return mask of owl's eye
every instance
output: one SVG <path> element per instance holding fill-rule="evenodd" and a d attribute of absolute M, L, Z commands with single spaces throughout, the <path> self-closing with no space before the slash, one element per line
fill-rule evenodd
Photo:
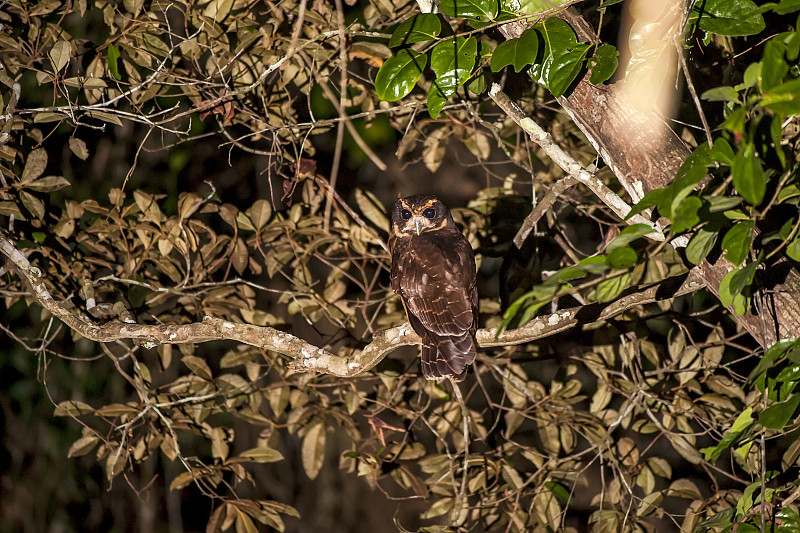
<path fill-rule="evenodd" d="M 427 208 L 423 213 L 423 215 L 427 218 L 431 219 L 435 217 L 436 213 L 435 209 L 431 208 Z"/>
<path fill-rule="evenodd" d="M 409 210 L 403 209 L 400 213 L 401 218 L 402 218 L 405 220 L 407 220 L 411 218 L 412 214 Z"/>

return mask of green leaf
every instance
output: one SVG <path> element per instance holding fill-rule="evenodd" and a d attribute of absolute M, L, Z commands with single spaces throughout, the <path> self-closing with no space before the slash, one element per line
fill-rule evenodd
<path fill-rule="evenodd" d="M 438 76 L 442 76 L 455 70 L 460 69 L 471 71 L 475 64 L 477 49 L 477 39 L 473 36 L 467 38 L 459 37 L 441 42 L 434 47 L 431 56 L 431 67 Z"/>
<path fill-rule="evenodd" d="M 707 0 L 695 4 L 695 11 L 700 12 L 699 26 L 702 30 L 720 35 L 733 36 L 744 36 L 757 34 L 763 30 L 766 25 L 757 5 L 752 0 Z"/>
<path fill-rule="evenodd" d="M 744 289 L 752 284 L 756 269 L 760 262 L 760 260 L 756 260 L 748 263 L 742 268 L 737 271 L 734 269 L 730 282 L 730 289 L 731 293 L 736 294 L 741 293 Z"/>
<path fill-rule="evenodd" d="M 782 15 L 794 12 L 800 10 L 800 0 L 781 0 L 777 6 L 773 8 L 775 12 Z"/>
<path fill-rule="evenodd" d="M 619 52 L 613 45 L 603 44 L 596 49 L 593 55 L 589 60 L 589 64 L 591 71 L 590 82 L 593 84 L 599 84 L 604 82 L 610 78 L 617 69 Z"/>
<path fill-rule="evenodd" d="M 583 59 L 590 48 L 590 44 L 578 43 L 576 35 L 568 23 L 560 19 L 552 17 L 533 27 L 542 35 L 544 47 L 540 49 L 541 62 L 537 62 L 531 69 L 533 80 L 549 89 L 556 97 L 563 95 L 577 76 L 583 65 Z"/>
<path fill-rule="evenodd" d="M 107 57 L 108 67 L 109 71 L 113 77 L 117 80 L 121 80 L 121 76 L 118 67 L 118 60 L 121 55 L 119 50 L 117 46 L 113 44 L 109 44 L 107 52 Z"/>
<path fill-rule="evenodd" d="M 671 226 L 671 230 L 676 234 L 681 233 L 693 227 L 700 222 L 699 215 L 697 214 L 702 205 L 702 200 L 696 196 L 690 196 L 680 203 L 675 210 L 674 208 Z"/>
<path fill-rule="evenodd" d="M 638 260 L 638 256 L 635 250 L 628 246 L 623 246 L 616 248 L 607 255 L 607 259 L 609 266 L 615 269 L 626 269 L 636 264 Z"/>
<path fill-rule="evenodd" d="M 761 62 L 761 85 L 762 93 L 767 94 L 775 87 L 780 85 L 783 81 L 785 76 L 789 72 L 789 67 L 785 59 L 785 46 L 775 39 L 771 39 L 765 45 Z"/>
<path fill-rule="evenodd" d="M 640 238 L 648 235 L 658 233 L 651 226 L 641 223 L 637 223 L 626 227 L 621 230 L 619 235 L 607 244 L 605 250 L 608 254 L 618 248 L 623 247 Z"/>
<path fill-rule="evenodd" d="M 754 381 L 758 378 L 760 374 L 771 368 L 775 362 L 788 355 L 792 358 L 792 352 L 800 345 L 800 341 L 788 339 L 784 339 L 777 342 L 766 351 L 756 367 L 752 370 L 747 379 L 749 381 Z"/>
<path fill-rule="evenodd" d="M 535 62 L 537 57 L 539 38 L 538 32 L 534 29 L 530 28 L 523 33 L 519 38 L 511 39 L 501 43 L 497 46 L 492 54 L 490 65 L 492 72 L 497 72 L 509 65 L 513 65 L 516 72 L 521 72 L 524 67 Z"/>
<path fill-rule="evenodd" d="M 436 118 L 447 100 L 462 85 L 469 79 L 476 60 L 477 42 L 475 37 L 464 38 L 460 37 L 453 40 L 443 41 L 434 47 L 431 57 L 431 66 L 438 77 L 430 86 L 428 97 L 428 109 L 431 117 Z"/>
<path fill-rule="evenodd" d="M 800 114 L 800 99 L 797 94 L 800 93 L 800 79 L 796 79 L 781 84 L 774 87 L 766 94 L 761 98 L 760 105 L 777 113 L 788 115 L 795 115 Z"/>
<path fill-rule="evenodd" d="M 704 227 L 699 229 L 693 236 L 686 248 L 686 254 L 687 260 L 696 265 L 706 258 L 715 245 L 719 235 L 718 230 L 712 230 Z"/>
<path fill-rule="evenodd" d="M 661 204 L 667 193 L 666 189 L 661 188 L 659 189 L 655 189 L 649 192 L 640 200 L 635 204 L 625 218 L 625 220 L 628 220 L 635 215 L 651 207 Z"/>
<path fill-rule="evenodd" d="M 737 266 L 741 264 L 747 256 L 752 244 L 755 225 L 754 221 L 743 221 L 733 225 L 726 233 L 721 244 L 723 250 L 727 250 L 726 257 L 730 262 Z"/>
<path fill-rule="evenodd" d="M 496 0 L 439 0 L 439 6 L 442 12 L 452 17 L 459 18 L 468 18 L 489 21 L 493 20 L 498 16 L 499 4 Z"/>
<path fill-rule="evenodd" d="M 610 278 L 598 284 L 595 294 L 596 301 L 601 302 L 608 302 L 613 300 L 619 296 L 627 287 L 632 277 L 632 272 L 626 272 L 624 274 Z"/>
<path fill-rule="evenodd" d="M 719 290 L 719 294 L 721 303 L 726 306 L 734 305 L 736 314 L 742 315 L 749 307 L 749 302 L 750 298 L 744 293 L 745 289 L 752 284 L 755 274 L 756 268 L 760 263 L 761 257 L 758 260 L 749 262 L 743 267 L 739 269 L 735 269 L 727 273 L 720 283 Z"/>
<path fill-rule="evenodd" d="M 502 11 L 513 13 L 521 13 L 529 15 L 533 15 L 544 12 L 554 7 L 554 4 L 552 0 L 501 0 L 500 4 Z"/>
<path fill-rule="evenodd" d="M 767 408 L 760 414 L 758 419 L 760 424 L 769 429 L 783 429 L 789 421 L 800 404 L 800 394 L 794 394 L 792 397 L 785 401 L 773 405 Z"/>
<path fill-rule="evenodd" d="M 767 180 L 759 158 L 755 155 L 753 144 L 748 142 L 741 148 L 734 161 L 731 170 L 734 186 L 741 196 L 749 203 L 754 206 L 758 206 L 762 201 L 766 192 Z"/>
<path fill-rule="evenodd" d="M 754 421 L 751 408 L 747 408 L 740 414 L 734 422 L 730 430 L 723 438 L 717 446 L 713 447 L 704 448 L 700 451 L 704 454 L 706 460 L 714 463 L 722 452 L 733 444 L 745 430 L 747 430 Z"/>
<path fill-rule="evenodd" d="M 441 30 L 441 22 L 439 18 L 436 14 L 427 13 L 415 15 L 405 20 L 394 30 L 388 44 L 389 47 L 393 47 L 432 40 L 440 34 Z"/>
<path fill-rule="evenodd" d="M 703 197 L 706 202 L 708 202 L 708 209 L 710 213 L 715 213 L 723 211 L 727 211 L 739 205 L 743 201 L 741 197 L 737 196 L 727 197 L 707 196 Z"/>
<path fill-rule="evenodd" d="M 800 235 L 798 235 L 787 245 L 786 250 L 786 255 L 793 260 L 800 262 Z"/>
<path fill-rule="evenodd" d="M 710 158 L 715 161 L 731 166 L 733 163 L 735 158 L 735 154 L 728 141 L 721 137 L 719 137 L 714 142 L 709 154 Z"/>
<path fill-rule="evenodd" d="M 395 55 L 385 61 L 376 75 L 375 84 L 376 93 L 381 100 L 388 101 L 396 101 L 406 96 L 415 86 L 427 64 L 428 56 L 408 49 L 398 50 Z"/>
<path fill-rule="evenodd" d="M 548 84 L 548 88 L 555 97 L 559 97 L 564 95 L 577 77 L 584 65 L 584 59 L 591 47 L 590 45 L 581 43 L 569 49 L 556 51 L 552 56 L 552 61 L 549 67 Z"/>
<path fill-rule="evenodd" d="M 59 40 L 54 44 L 49 53 L 49 57 L 55 73 L 59 72 L 69 63 L 71 49 L 70 45 L 67 41 Z"/>
<path fill-rule="evenodd" d="M 738 93 L 732 86 L 720 86 L 707 90 L 701 94 L 701 99 L 708 101 L 738 101 Z"/>

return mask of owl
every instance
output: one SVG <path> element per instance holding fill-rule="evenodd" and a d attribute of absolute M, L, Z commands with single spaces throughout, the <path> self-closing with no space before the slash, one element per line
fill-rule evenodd
<path fill-rule="evenodd" d="M 421 361 L 422 374 L 428 379 L 450 378 L 459 382 L 466 376 L 467 368 L 476 358 L 475 334 L 478 326 L 478 299 L 474 253 L 468 241 L 458 229 L 447 207 L 432 195 L 414 195 L 397 200 L 392 213 L 392 233 L 389 244 L 392 259 L 391 270 L 392 289 L 401 297 L 411 328 L 422 338 Z"/>

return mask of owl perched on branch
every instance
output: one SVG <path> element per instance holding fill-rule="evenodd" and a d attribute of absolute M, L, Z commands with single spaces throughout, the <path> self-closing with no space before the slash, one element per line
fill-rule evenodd
<path fill-rule="evenodd" d="M 475 360 L 476 354 L 475 334 L 478 326 L 478 294 L 476 284 L 476 269 L 473 250 L 467 240 L 458 229 L 447 207 L 433 195 L 414 195 L 397 200 L 392 213 L 392 233 L 389 243 L 392 259 L 391 277 L 393 290 L 401 297 L 411 326 L 422 339 L 421 364 L 423 375 L 429 379 L 449 378 L 460 382 L 466 376 L 467 366 Z"/>

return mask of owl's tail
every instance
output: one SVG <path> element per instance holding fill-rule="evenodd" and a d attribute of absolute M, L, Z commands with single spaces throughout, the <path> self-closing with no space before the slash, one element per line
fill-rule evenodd
<path fill-rule="evenodd" d="M 461 382 L 466 376 L 468 365 L 474 362 L 477 354 L 474 339 L 471 332 L 467 332 L 459 336 L 439 336 L 429 333 L 423 338 L 421 357 L 421 368 L 425 378 L 435 380 L 449 378 Z"/>

